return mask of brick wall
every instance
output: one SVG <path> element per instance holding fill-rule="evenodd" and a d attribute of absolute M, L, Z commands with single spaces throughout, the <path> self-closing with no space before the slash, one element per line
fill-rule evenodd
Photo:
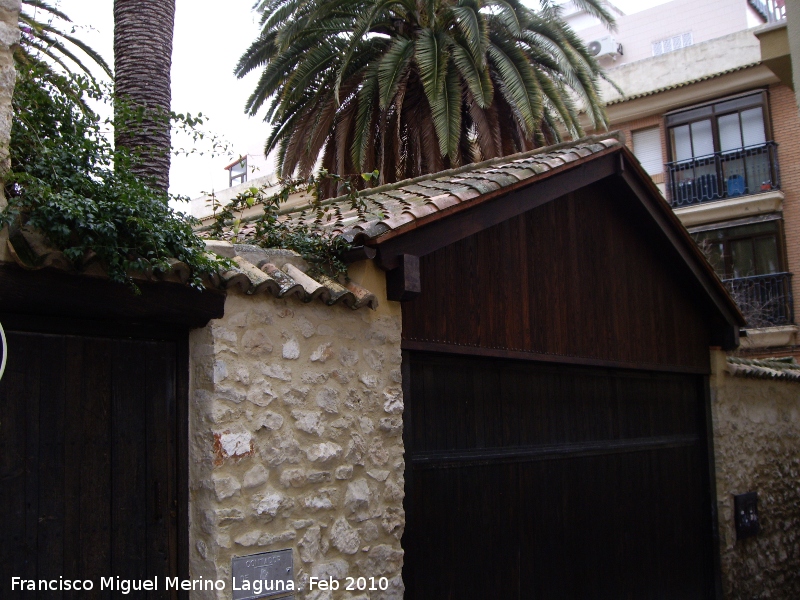
<path fill-rule="evenodd" d="M 784 206 L 784 222 L 787 259 L 786 269 L 793 274 L 793 294 L 795 299 L 800 299 L 800 116 L 793 91 L 785 85 L 776 85 L 769 88 L 770 100 L 770 109 L 774 139 L 778 144 L 778 156 L 781 178 L 781 188 L 785 195 Z M 795 321 L 797 322 L 798 306 L 795 302 Z"/>
<path fill-rule="evenodd" d="M 633 143 L 632 132 L 657 126 L 660 128 L 661 135 L 662 155 L 662 163 L 668 162 L 668 156 L 666 139 L 666 132 L 664 124 L 664 119 L 660 114 L 647 117 L 633 120 L 621 123 L 616 123 L 612 124 L 611 129 L 618 130 L 624 134 L 626 139 L 626 144 L 629 149 L 633 150 Z M 657 174 L 652 177 L 653 181 L 657 184 L 662 184 L 666 181 L 664 172 Z"/>

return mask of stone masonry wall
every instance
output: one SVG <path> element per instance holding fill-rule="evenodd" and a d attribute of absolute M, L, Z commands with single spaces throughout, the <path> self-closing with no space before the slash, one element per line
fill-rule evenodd
<path fill-rule="evenodd" d="M 723 595 L 727 600 L 786 599 L 800 598 L 800 383 L 734 377 L 727 373 L 724 353 L 717 351 L 712 356 L 711 396 L 716 468 L 716 485 L 719 521 Z M 757 491 L 761 532 L 757 536 L 737 541 L 734 522 L 733 495 Z"/>
<path fill-rule="evenodd" d="M 383 275 L 368 261 L 351 267 L 351 277 L 382 299 L 377 311 L 278 299 L 267 294 L 251 296 L 229 291 L 224 317 L 191 334 L 190 449 L 190 576 L 227 580 L 228 591 L 198 593 L 192 598 L 230 598 L 230 557 L 286 548 L 293 548 L 296 584 L 305 590 L 296 597 L 320 600 L 329 598 L 398 599 L 403 595 L 401 537 L 404 529 L 401 365 L 399 305 L 386 300 Z M 386 592 L 308 591 L 307 581 L 311 575 L 345 581 L 345 576 L 387 577 L 391 584 Z"/>
<path fill-rule="evenodd" d="M 20 0 L 0 0 L 0 180 L 3 174 L 8 167 L 8 146 L 10 138 L 12 115 L 11 101 L 16 79 L 16 74 L 12 55 L 11 46 L 19 42 L 19 32 L 18 17 L 21 5 Z M 0 262 L 11 260 L 6 247 L 7 234 L 4 228 L 0 232 Z M 7 204 L 2 186 L 0 186 L 0 210 Z"/>

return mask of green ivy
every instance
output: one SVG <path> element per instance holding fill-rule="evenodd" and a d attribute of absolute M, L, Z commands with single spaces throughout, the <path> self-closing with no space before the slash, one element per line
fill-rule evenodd
<path fill-rule="evenodd" d="M 223 237 L 230 231 L 234 241 L 239 241 L 244 211 L 258 205 L 263 206 L 263 212 L 253 220 L 254 232 L 247 237 L 247 242 L 266 248 L 282 248 L 296 251 L 310 264 L 312 273 L 321 273 L 335 278 L 346 277 L 347 267 L 342 259 L 343 254 L 352 247 L 344 238 L 326 231 L 322 225 L 334 215 L 326 211 L 321 202 L 320 188 L 326 184 L 335 184 L 338 195 L 348 200 L 351 207 L 361 212 L 366 206 L 358 192 L 357 181 L 362 179 L 368 182 L 378 179 L 379 171 L 354 175 L 337 175 L 322 168 L 317 174 L 305 179 L 282 179 L 279 191 L 269 195 L 265 191 L 268 186 L 260 188 L 252 187 L 238 194 L 230 203 L 223 205 L 211 194 L 210 202 L 214 216 L 213 222 L 206 232 L 209 237 Z M 280 215 L 281 205 L 287 201 L 290 195 L 304 191 L 312 196 L 311 210 L 316 214 L 313 228 Z"/>
<path fill-rule="evenodd" d="M 128 272 L 168 272 L 170 259 L 182 260 L 191 270 L 190 285 L 202 288 L 202 278 L 229 264 L 206 253 L 204 243 L 194 232 L 195 219 L 169 208 L 168 198 L 131 173 L 129 167 L 134 157 L 114 149 L 108 138 L 110 123 L 86 108 L 85 98 L 101 99 L 103 93 L 85 79 L 59 76 L 57 82 L 42 64 L 30 62 L 18 65 L 18 77 L 13 99 L 13 119 L 10 148 L 11 171 L 5 176 L 5 188 L 8 205 L 0 214 L 0 225 L 8 225 L 12 231 L 25 225 L 39 231 L 80 270 L 90 258 L 99 260 L 112 281 L 127 283 L 137 291 Z M 191 129 L 201 122 L 191 118 L 178 120 Z"/>

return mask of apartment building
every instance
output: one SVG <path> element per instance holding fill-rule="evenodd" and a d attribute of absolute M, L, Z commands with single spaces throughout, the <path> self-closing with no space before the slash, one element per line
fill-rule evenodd
<path fill-rule="evenodd" d="M 565 16 L 598 57 L 617 87 L 604 83 L 603 91 L 612 128 L 625 131 L 627 142 L 668 202 L 703 250 L 749 321 L 740 351 L 751 354 L 800 355 L 793 299 L 800 293 L 800 227 L 800 117 L 793 90 L 784 4 L 780 1 L 740 0 L 675 0 L 629 15 L 609 5 L 618 22 L 616 31 L 608 31 L 593 18 L 570 4 L 564 5 Z"/>

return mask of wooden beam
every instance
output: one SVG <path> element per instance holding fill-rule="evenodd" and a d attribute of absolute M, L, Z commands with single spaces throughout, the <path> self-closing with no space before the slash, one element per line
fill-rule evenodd
<path fill-rule="evenodd" d="M 100 278 L 72 274 L 49 268 L 33 271 L 27 271 L 14 264 L 0 265 L 0 312 L 24 315 L 42 315 L 67 318 L 122 322 L 157 323 L 189 329 L 205 326 L 210 319 L 223 317 L 225 293 L 207 290 L 201 292 L 183 284 L 164 282 L 137 282 L 141 292 L 138 296 L 128 286 Z"/>
<path fill-rule="evenodd" d="M 617 369 L 627 369 L 640 371 L 678 373 L 705 375 L 709 374 L 709 369 L 689 366 L 631 362 L 565 355 L 498 348 L 492 348 L 444 343 L 402 339 L 401 344 L 402 350 L 409 351 L 426 352 L 519 360 L 535 362 Z"/>
<path fill-rule="evenodd" d="M 414 299 L 421 293 L 420 264 L 419 257 L 411 255 L 405 254 L 400 256 L 398 260 L 399 264 L 394 268 L 386 272 L 387 294 L 387 299 L 402 302 Z"/>

